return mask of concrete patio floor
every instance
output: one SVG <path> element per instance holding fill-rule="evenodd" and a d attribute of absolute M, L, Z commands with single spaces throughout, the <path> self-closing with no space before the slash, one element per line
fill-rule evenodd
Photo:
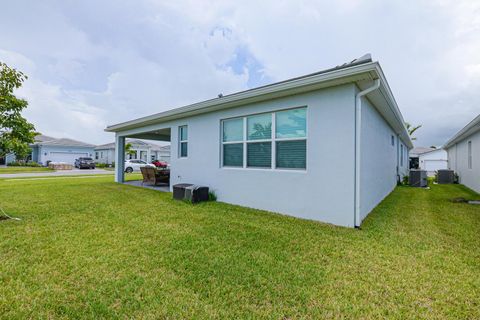
<path fill-rule="evenodd" d="M 150 189 L 163 192 L 170 192 L 170 189 L 168 184 L 167 183 L 156 185 L 146 184 L 142 185 L 142 181 L 140 180 L 135 180 L 133 181 L 127 181 L 123 183 L 125 184 Z"/>

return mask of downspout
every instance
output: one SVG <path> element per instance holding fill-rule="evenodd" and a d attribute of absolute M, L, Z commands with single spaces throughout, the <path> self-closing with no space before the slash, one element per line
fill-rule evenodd
<path fill-rule="evenodd" d="M 371 92 L 377 90 L 380 86 L 380 79 L 376 79 L 372 86 L 356 94 L 355 105 L 355 183 L 354 196 L 355 200 L 354 213 L 354 227 L 360 227 L 361 220 L 360 215 L 360 176 L 361 154 L 361 121 L 362 103 L 361 98 Z"/>

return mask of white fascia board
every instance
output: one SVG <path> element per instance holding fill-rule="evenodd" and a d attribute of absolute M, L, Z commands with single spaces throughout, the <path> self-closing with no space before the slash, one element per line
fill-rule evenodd
<path fill-rule="evenodd" d="M 447 149 L 451 147 L 455 144 L 463 140 L 473 134 L 479 131 L 480 131 L 480 115 L 479 115 L 475 118 L 468 124 L 457 133 L 443 146 L 442 147 L 443 149 Z"/>
<path fill-rule="evenodd" d="M 110 126 L 104 130 L 108 132 L 116 132 L 141 127 L 152 124 L 159 123 L 189 116 L 235 107 L 242 105 L 309 91 L 362 80 L 373 79 L 375 76 L 375 69 L 376 62 L 367 63 L 307 77 L 296 79 L 245 91 L 221 97 L 170 110 L 145 117 Z"/>

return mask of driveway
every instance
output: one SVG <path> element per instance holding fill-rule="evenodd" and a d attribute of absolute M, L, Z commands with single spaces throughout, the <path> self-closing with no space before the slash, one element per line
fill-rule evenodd
<path fill-rule="evenodd" d="M 83 175 L 113 175 L 115 171 L 111 171 L 102 169 L 74 169 L 72 170 L 62 170 L 50 172 L 15 173 L 7 174 L 0 174 L 0 178 L 12 178 L 45 177 L 60 176 Z"/>

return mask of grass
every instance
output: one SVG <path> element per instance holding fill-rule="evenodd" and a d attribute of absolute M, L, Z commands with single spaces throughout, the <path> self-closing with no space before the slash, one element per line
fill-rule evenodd
<path fill-rule="evenodd" d="M 6 166 L 8 167 L 0 167 L 0 174 L 6 174 L 23 173 L 27 173 L 46 172 L 53 171 L 52 169 L 45 167 L 22 167 L 10 166 L 12 167 Z"/>
<path fill-rule="evenodd" d="M 0 319 L 39 318 L 141 318 L 250 319 L 389 318 L 480 319 L 480 206 L 450 202 L 453 197 L 476 198 L 477 194 L 459 185 L 433 185 L 431 191 L 400 186 L 366 219 L 361 230 L 343 228 L 215 202 L 193 205 L 172 200 L 171 194 L 112 183 L 112 176 L 92 179 L 0 180 L 0 205 L 12 216 L 21 217 L 22 221 L 0 221 Z"/>

